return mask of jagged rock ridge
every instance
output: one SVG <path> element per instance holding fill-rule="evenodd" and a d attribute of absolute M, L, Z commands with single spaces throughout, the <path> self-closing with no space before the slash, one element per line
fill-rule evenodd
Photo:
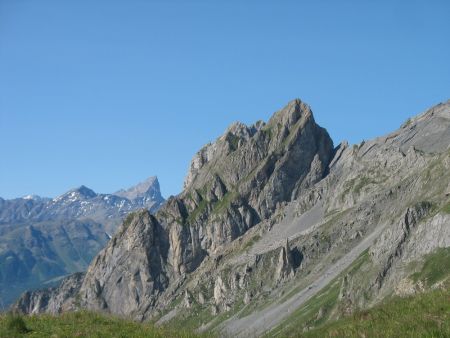
<path fill-rule="evenodd" d="M 97 258 L 86 274 L 80 294 L 87 307 L 134 315 L 147 315 L 158 300 L 158 294 L 197 268 L 207 256 L 213 254 L 219 247 L 232 241 L 263 219 L 267 219 L 276 210 L 276 205 L 290 200 L 297 190 L 311 185 L 321 179 L 333 154 L 332 142 L 326 131 L 315 124 L 310 108 L 296 99 L 278 113 L 266 124 L 260 123 L 250 127 L 239 124 L 233 125 L 214 143 L 205 147 L 215 149 L 201 165 L 194 165 L 195 169 L 189 172 L 185 190 L 179 196 L 171 198 L 156 214 L 154 218 L 143 215 L 135 216 L 153 220 L 138 239 L 132 242 L 134 251 L 148 252 L 148 243 L 141 240 L 147 235 L 153 238 L 153 232 L 157 231 L 159 248 L 156 254 L 161 265 L 149 266 L 147 261 L 131 260 L 125 268 L 136 273 L 122 273 L 121 282 L 127 289 L 137 278 L 140 282 L 134 300 L 126 306 L 120 301 L 116 308 L 117 295 L 124 291 L 117 283 L 111 284 L 114 272 L 108 264 L 97 266 L 96 262 L 108 260 L 113 251 L 117 260 L 126 260 L 127 251 L 120 255 L 114 247 L 125 241 L 130 242 L 130 235 L 119 234 Z M 204 147 L 195 158 L 203 157 Z M 101 291 L 92 292 L 93 288 Z"/>
<path fill-rule="evenodd" d="M 131 234 L 120 231 L 94 261 L 86 275 L 80 293 L 86 307 L 130 314 L 146 314 L 152 310 L 158 298 L 149 302 L 149 295 L 157 295 L 170 286 L 185 278 L 186 273 L 194 271 L 207 256 L 211 255 L 222 246 L 234 240 L 260 221 L 269 218 L 279 204 L 290 201 L 299 191 L 312 185 L 323 178 L 334 151 L 332 142 L 327 132 L 316 124 L 309 107 L 299 100 L 294 100 L 272 117 L 267 124 L 261 122 L 249 127 L 242 124 L 234 124 L 212 144 L 206 146 L 195 156 L 186 180 L 186 188 L 179 196 L 170 198 L 154 217 L 140 214 L 133 217 L 152 219 L 134 241 L 130 240 Z M 158 261 L 163 263 L 150 269 L 146 260 L 127 260 L 129 245 L 136 251 L 148 252 L 148 243 L 142 240 L 156 231 L 159 235 Z M 133 302 L 124 307 L 122 302 L 120 310 L 115 306 L 117 294 L 123 291 L 119 285 L 126 287 L 140 280 Z M 109 263 L 99 266 L 99 262 L 107 262 L 113 253 L 116 261 L 127 262 L 124 268 L 134 273 L 123 273 L 119 283 L 112 276 L 116 274 Z M 127 250 L 116 249 L 128 242 Z"/>
<path fill-rule="evenodd" d="M 183 192 L 172 199 L 153 216 L 145 212 L 132 214 L 106 248 L 94 259 L 77 293 L 80 304 L 74 304 L 70 297 L 53 308 L 34 306 L 24 299 L 19 308 L 42 312 L 56 312 L 80 307 L 128 315 L 136 319 L 157 318 L 159 323 L 191 321 L 199 315 L 210 320 L 197 324 L 200 330 L 214 329 L 232 336 L 258 335 L 281 324 L 288 314 L 316 295 L 333 280 L 341 281 L 336 307 L 328 314 L 323 308 L 314 318 L 331 317 L 340 313 L 369 306 L 392 292 L 396 284 L 413 273 L 405 268 L 404 262 L 415 262 L 437 248 L 450 246 L 449 188 L 450 176 L 450 101 L 436 106 L 408 122 L 394 133 L 353 146 L 343 143 L 334 150 L 327 132 L 316 125 L 309 107 L 296 99 L 265 123 L 261 122 L 249 127 L 238 123 L 234 124 L 215 142 L 202 148 L 192 161 Z M 221 323 L 217 321 L 223 312 L 237 313 L 245 310 L 245 315 L 233 316 Z M 347 271 L 356 259 L 359 264 Z M 119 308 L 118 298 L 125 305 Z"/>

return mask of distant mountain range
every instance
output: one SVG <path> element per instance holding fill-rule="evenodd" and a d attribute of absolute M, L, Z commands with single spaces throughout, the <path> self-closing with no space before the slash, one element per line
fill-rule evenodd
<path fill-rule="evenodd" d="M 69 191 L 53 199 L 31 195 L 9 200 L 0 198 L 0 307 L 5 307 L 27 289 L 48 285 L 69 274 L 85 270 L 94 256 L 102 249 L 123 219 L 129 212 L 139 209 L 146 209 L 154 213 L 164 202 L 157 177 L 152 177 L 126 190 L 121 190 L 112 194 L 98 194 L 84 186 Z"/>

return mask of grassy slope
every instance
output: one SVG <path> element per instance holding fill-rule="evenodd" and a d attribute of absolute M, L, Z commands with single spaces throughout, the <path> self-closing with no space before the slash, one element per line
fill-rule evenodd
<path fill-rule="evenodd" d="M 338 313 L 339 306 L 338 301 L 339 286 L 341 277 L 339 277 L 318 294 L 291 315 L 284 323 L 268 334 L 269 336 L 314 337 L 450 337 L 450 248 L 440 249 L 427 256 L 420 262 L 421 268 L 410 277 L 415 282 L 420 281 L 428 288 L 439 281 L 443 281 L 440 289 L 405 298 L 394 297 L 371 309 L 355 313 L 354 315 L 330 322 Z M 368 254 L 364 253 L 345 273 L 359 272 Z M 303 328 L 313 326 L 317 328 L 307 332 L 303 332 Z M 321 316 L 316 315 L 321 308 Z"/>
<path fill-rule="evenodd" d="M 445 280 L 450 274 L 450 248 L 439 248 L 434 252 L 426 257 L 421 268 L 421 270 L 411 275 L 411 277 L 415 282 L 419 281 L 423 281 L 427 286 L 431 286 L 436 283 L 440 281 Z"/>
<path fill-rule="evenodd" d="M 367 250 L 357 258 L 353 264 L 331 282 L 315 296 L 309 300 L 302 306 L 294 311 L 286 320 L 267 334 L 268 337 L 274 336 L 279 337 L 294 336 L 303 331 L 303 327 L 317 327 L 333 319 L 337 316 L 338 299 L 343 276 L 350 273 L 354 273 L 360 270 L 362 265 L 367 262 L 368 256 L 368 252 Z"/>
<path fill-rule="evenodd" d="M 277 333 L 281 336 L 314 337 L 450 337 L 450 295 L 449 262 L 450 248 L 436 250 L 433 254 L 427 256 L 418 272 L 411 275 L 412 279 L 416 281 L 420 280 L 429 286 L 440 280 L 446 280 L 441 289 L 436 290 L 406 298 L 394 297 L 371 309 L 355 313 L 353 316 L 344 317 L 337 321 L 327 323 L 327 319 L 334 317 L 340 282 L 339 277 L 320 293 L 292 315 L 284 324 L 286 330 L 276 330 L 269 335 Z M 141 324 L 108 316 L 85 312 L 63 314 L 59 316 L 40 315 L 28 317 L 16 318 L 6 315 L 0 316 L 0 337 L 147 337 L 196 337 L 196 335 L 182 329 L 188 329 L 187 322 L 180 325 L 171 325 L 173 328 L 156 328 L 150 324 Z M 363 253 L 347 271 L 359 270 L 367 258 L 367 253 Z M 302 332 L 304 327 L 310 324 L 318 327 L 307 332 Z M 317 314 L 321 308 L 322 315 L 318 319 Z"/>
<path fill-rule="evenodd" d="M 0 315 L 0 337 L 10 338 L 19 337 L 51 337 L 55 338 L 62 337 L 136 337 L 185 337 L 187 338 L 199 336 L 189 332 L 176 331 L 166 328 L 156 328 L 150 324 L 143 324 L 98 314 L 86 312 L 76 312 L 63 314 L 59 316 L 42 315 L 36 316 L 25 316 L 21 317 L 9 315 Z"/>
<path fill-rule="evenodd" d="M 412 297 L 402 298 L 395 298 L 388 301 L 367 311 L 359 312 L 351 316 L 305 333 L 298 333 L 297 337 L 384 337 L 450 337 L 450 292 L 448 288 L 445 290 L 436 290 Z"/>

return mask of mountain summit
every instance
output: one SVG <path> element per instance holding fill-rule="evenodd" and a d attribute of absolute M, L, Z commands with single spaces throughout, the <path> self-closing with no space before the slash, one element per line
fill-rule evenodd
<path fill-rule="evenodd" d="M 162 208 L 153 216 L 143 213 L 130 215 L 118 233 L 93 262 L 87 273 L 80 291 L 81 298 L 88 308 L 102 309 L 121 314 L 146 314 L 163 301 L 162 295 L 170 291 L 180 278 L 196 270 L 203 261 L 259 223 L 270 218 L 282 204 L 288 202 L 323 178 L 334 153 L 333 143 L 327 132 L 316 124 L 309 106 L 298 100 L 294 100 L 278 112 L 266 123 L 260 122 L 251 126 L 236 123 L 229 127 L 224 134 L 213 143 L 205 146 L 194 156 L 185 184 L 185 189 L 179 196 L 170 198 Z M 134 250 L 130 251 L 127 244 L 132 242 Z M 136 284 L 136 278 L 148 282 Z M 128 262 L 123 267 L 119 262 Z M 100 293 L 96 285 L 101 285 Z"/>
<path fill-rule="evenodd" d="M 160 187 L 158 179 L 156 176 L 152 176 L 141 182 L 136 185 L 125 190 L 120 190 L 114 193 L 114 195 L 126 198 L 130 200 L 135 200 L 140 199 L 145 200 L 162 201 L 163 199 L 160 192 Z"/>
<path fill-rule="evenodd" d="M 70 311 L 81 308 L 112 313 L 140 320 L 152 318 L 159 324 L 172 324 L 181 327 L 194 325 L 200 331 L 214 331 L 224 336 L 244 337 L 275 333 L 282 336 L 293 330 L 305 331 L 324 322 L 373 305 L 389 296 L 410 294 L 424 289 L 441 287 L 450 274 L 431 268 L 448 257 L 440 251 L 450 248 L 450 195 L 448 191 L 450 176 L 449 102 L 437 106 L 404 124 L 400 129 L 386 136 L 351 146 L 344 142 L 335 148 L 326 130 L 316 124 L 310 107 L 299 100 L 295 100 L 273 115 L 267 123 L 258 122 L 250 126 L 235 122 L 214 142 L 206 145 L 192 158 L 182 194 L 170 198 L 154 215 L 145 210 L 131 213 L 102 251 L 92 261 L 84 277 L 79 275 L 68 277 L 58 288 L 25 293 L 14 309 L 27 313 Z"/>
<path fill-rule="evenodd" d="M 83 185 L 71 191 L 72 192 L 77 194 L 82 197 L 87 199 L 96 197 L 97 195 L 93 190 Z"/>

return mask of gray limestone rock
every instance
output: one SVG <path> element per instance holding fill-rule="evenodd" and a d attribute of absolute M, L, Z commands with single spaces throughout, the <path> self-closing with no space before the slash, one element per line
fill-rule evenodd
<path fill-rule="evenodd" d="M 315 123 L 310 108 L 299 100 L 294 100 L 265 123 L 259 122 L 251 127 L 235 122 L 216 141 L 202 148 L 193 159 L 181 194 L 172 198 L 153 216 L 144 212 L 131 215 L 107 246 L 93 261 L 76 296 L 60 297 L 52 293 L 51 299 L 64 299 L 60 308 L 69 308 L 78 298 L 80 307 L 126 315 L 139 319 L 149 318 L 174 306 L 163 318 L 194 320 L 200 311 L 206 316 L 245 309 L 254 313 L 238 316 L 232 316 L 216 328 L 221 334 L 233 336 L 258 335 L 281 323 L 295 307 L 299 307 L 334 280 L 340 281 L 340 290 L 334 313 L 339 314 L 370 306 L 390 293 L 409 276 L 404 264 L 419 260 L 436 249 L 450 246 L 449 217 L 448 213 L 450 172 L 449 134 L 450 126 L 450 101 L 435 107 L 410 121 L 394 133 L 352 146 L 343 141 L 335 150 L 327 132 Z M 313 317 L 321 321 L 325 317 L 324 309 L 320 309 Z M 49 312 L 49 307 L 37 306 L 39 312 Z M 186 311 L 195 303 L 196 314 Z M 37 307 L 24 305 L 23 312 Z M 404 281 L 404 290 L 412 288 Z M 204 330 L 209 323 L 199 323 Z M 22 301 L 26 305 L 30 296 Z"/>
<path fill-rule="evenodd" d="M 104 250 L 99 253 L 88 269 L 79 293 L 82 306 L 95 310 L 104 310 L 118 314 L 134 315 L 140 311 L 145 312 L 148 307 L 152 306 L 158 296 L 167 286 L 169 281 L 168 276 L 167 256 L 168 252 L 168 240 L 167 235 L 154 216 L 150 214 L 146 209 L 129 215 L 117 234 L 113 237 Z"/>
<path fill-rule="evenodd" d="M 278 261 L 275 270 L 275 279 L 277 283 L 289 278 L 293 276 L 294 272 L 293 260 L 291 254 L 288 240 L 287 238 L 284 246 L 282 246 L 278 257 Z"/>
<path fill-rule="evenodd" d="M 41 313 L 44 308 L 47 313 L 56 314 L 66 311 L 74 310 L 79 305 L 75 303 L 78 301 L 77 296 L 81 286 L 84 277 L 84 273 L 76 273 L 64 279 L 58 287 L 30 292 L 30 291 L 25 292 L 19 300 L 13 307 L 13 311 L 31 314 L 36 314 Z"/>

